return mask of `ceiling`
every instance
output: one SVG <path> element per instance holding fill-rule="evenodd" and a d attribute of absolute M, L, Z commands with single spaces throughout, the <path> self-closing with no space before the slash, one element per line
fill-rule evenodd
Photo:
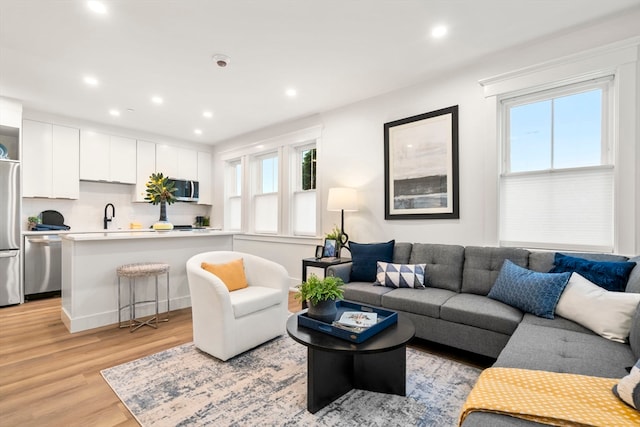
<path fill-rule="evenodd" d="M 104 14 L 93 13 L 85 0 L 0 0 L 0 96 L 19 99 L 25 109 L 50 113 L 171 137 L 180 140 L 211 144 L 273 124 L 326 111 L 347 104 L 424 81 L 495 52 L 507 49 L 640 6 L 640 0 L 252 0 L 103 0 L 107 10 Z M 439 40 L 430 36 L 431 29 L 437 24 L 448 25 L 448 34 Z M 232 58 L 226 68 L 217 67 L 211 56 L 222 53 Z M 99 83 L 93 87 L 83 82 L 85 76 L 95 76 Z M 162 105 L 152 103 L 151 96 L 162 96 Z M 284 94 L 289 88 L 298 91 L 294 98 Z M 120 117 L 109 115 L 112 109 L 120 110 Z M 211 111 L 212 118 L 203 117 L 203 111 Z"/>

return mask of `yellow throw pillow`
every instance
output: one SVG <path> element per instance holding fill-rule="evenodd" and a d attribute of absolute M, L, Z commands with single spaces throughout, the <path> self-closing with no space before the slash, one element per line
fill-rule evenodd
<path fill-rule="evenodd" d="M 214 274 L 220 278 L 227 287 L 229 291 L 233 291 L 248 287 L 248 285 L 244 271 L 243 259 L 241 258 L 225 264 L 210 264 L 202 261 L 201 267 L 207 271 Z"/>

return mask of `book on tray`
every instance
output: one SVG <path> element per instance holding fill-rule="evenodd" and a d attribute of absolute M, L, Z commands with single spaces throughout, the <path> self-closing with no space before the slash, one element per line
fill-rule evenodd
<path fill-rule="evenodd" d="M 367 328 L 376 324 L 378 319 L 377 318 L 377 313 L 371 312 L 347 311 L 342 314 L 340 318 L 333 323 L 337 326 L 344 326 L 352 328 Z"/>

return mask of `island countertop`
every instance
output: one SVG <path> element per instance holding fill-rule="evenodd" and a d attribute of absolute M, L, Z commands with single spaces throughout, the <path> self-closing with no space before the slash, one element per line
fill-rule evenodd
<path fill-rule="evenodd" d="M 75 241 L 99 241 L 112 240 L 135 239 L 148 239 L 171 238 L 200 237 L 227 236 L 231 236 L 238 233 L 234 232 L 206 229 L 197 229 L 195 230 L 174 230 L 166 231 L 142 230 L 133 230 L 110 232 L 69 233 L 60 235 L 60 238 Z"/>

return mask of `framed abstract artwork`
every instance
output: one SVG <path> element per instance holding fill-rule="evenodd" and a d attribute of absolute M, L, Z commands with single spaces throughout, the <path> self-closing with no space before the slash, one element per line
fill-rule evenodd
<path fill-rule="evenodd" d="M 459 219 L 458 136 L 458 105 L 398 120 L 384 124 L 385 198 L 385 220 L 401 219 Z"/>

